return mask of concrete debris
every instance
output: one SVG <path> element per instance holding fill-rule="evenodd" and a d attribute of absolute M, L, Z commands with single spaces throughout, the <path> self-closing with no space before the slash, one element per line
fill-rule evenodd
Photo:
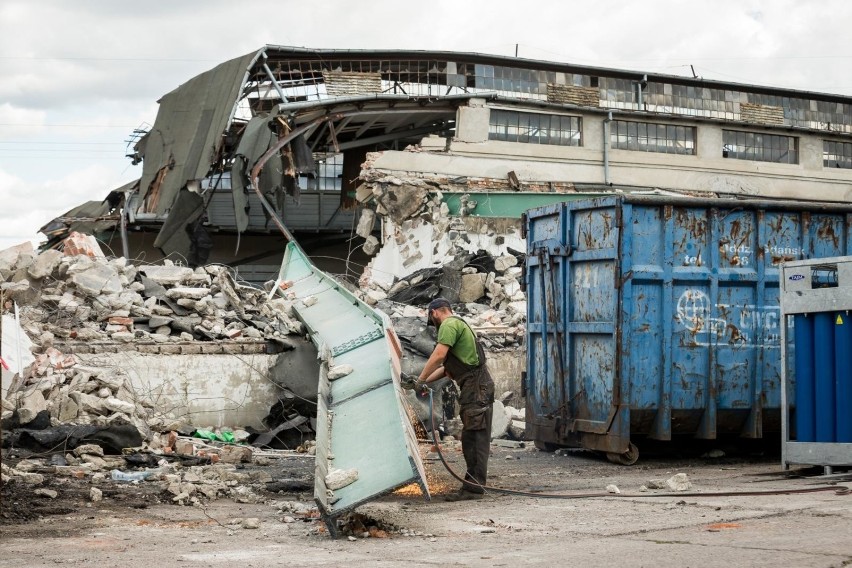
<path fill-rule="evenodd" d="M 98 502 L 102 501 L 103 497 L 102 490 L 93 486 L 90 490 L 90 500 L 93 502 Z"/>
<path fill-rule="evenodd" d="M 44 497 L 50 499 L 56 499 L 58 496 L 58 492 L 54 490 L 43 488 L 35 489 L 34 494 L 38 496 Z"/>
<path fill-rule="evenodd" d="M 616 494 L 620 494 L 621 492 L 619 488 L 615 485 L 614 484 L 610 484 L 606 486 L 606 491 L 607 493 Z"/>
<path fill-rule="evenodd" d="M 340 489 L 354 483 L 358 478 L 358 470 L 353 468 L 344 470 L 338 469 L 331 469 L 325 478 L 326 486 L 332 491 Z"/>
<path fill-rule="evenodd" d="M 667 487 L 666 480 L 660 479 L 649 479 L 645 485 L 646 485 L 648 489 L 666 489 Z"/>
<path fill-rule="evenodd" d="M 510 418 L 504 407 L 503 403 L 499 401 L 495 401 L 493 404 L 491 431 L 491 439 L 500 438 L 506 435 L 510 422 Z"/>
<path fill-rule="evenodd" d="M 150 438 L 152 428 L 156 430 L 172 420 L 155 408 L 152 401 L 136 395 L 129 379 L 120 367 L 100 368 L 79 365 L 75 356 L 65 356 L 52 346 L 37 356 L 35 362 L 26 369 L 23 377 L 18 376 L 9 387 L 6 397 L 15 406 L 20 426 L 26 426 L 34 421 L 41 412 L 47 412 L 50 426 L 70 424 L 84 425 L 93 424 L 105 426 L 120 420 L 133 425 L 145 440 Z M 92 455 L 103 456 L 103 451 L 91 450 Z M 78 451 L 75 455 L 79 456 L 86 451 Z"/>
<path fill-rule="evenodd" d="M 665 483 L 668 488 L 673 491 L 687 491 L 692 488 L 692 484 L 689 479 L 687 473 L 678 473 L 669 478 Z"/>
<path fill-rule="evenodd" d="M 702 455 L 702 458 L 709 459 L 716 459 L 724 457 L 726 455 L 724 451 L 719 449 L 714 449 Z"/>
<path fill-rule="evenodd" d="M 331 367 L 328 372 L 328 380 L 333 381 L 342 378 L 352 373 L 354 369 L 352 365 L 346 364 L 342 364 Z"/>

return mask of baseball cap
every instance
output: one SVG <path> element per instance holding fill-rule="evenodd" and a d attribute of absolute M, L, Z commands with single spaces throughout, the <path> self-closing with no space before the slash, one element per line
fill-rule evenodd
<path fill-rule="evenodd" d="M 451 308 L 451 305 L 448 300 L 442 297 L 439 297 L 432 300 L 428 305 L 426 314 L 427 318 L 427 325 L 432 325 L 435 323 L 432 321 L 431 314 L 432 310 L 443 308 Z"/>

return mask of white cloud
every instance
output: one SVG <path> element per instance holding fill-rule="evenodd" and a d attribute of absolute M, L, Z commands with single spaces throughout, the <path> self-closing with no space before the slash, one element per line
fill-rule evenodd
<path fill-rule="evenodd" d="M 845 39 L 852 16 L 852 1 L 826 0 L 817 3 L 794 0 L 648 0 L 641 2 L 605 0 L 582 4 L 555 0 L 509 4 L 482 0 L 436 0 L 420 5 L 402 5 L 396 0 L 373 0 L 368 7 L 343 0 L 301 3 L 272 0 L 215 0 L 149 1 L 142 6 L 108 0 L 69 2 L 65 0 L 1 0 L 0 13 L 0 247 L 12 240 L 34 237 L 34 231 L 54 216 L 81 202 L 103 198 L 109 190 L 140 175 L 140 168 L 126 168 L 123 141 L 141 122 L 154 123 L 158 98 L 195 75 L 221 62 L 254 51 L 266 43 L 321 48 L 443 50 L 512 55 L 518 43 L 520 57 L 688 75 L 691 66 L 704 78 L 819 91 L 852 94 L 852 80 L 846 72 L 852 61 Z"/>
<path fill-rule="evenodd" d="M 0 170 L 0 203 L 2 203 L 2 223 L 0 223 L 0 250 L 27 240 L 35 242 L 43 240 L 44 236 L 37 233 L 38 229 L 55 217 L 86 201 L 104 199 L 111 189 L 121 184 L 109 169 L 100 165 L 92 165 L 83 169 L 72 171 L 58 179 L 49 179 L 39 183 L 28 182 L 8 172 Z"/>

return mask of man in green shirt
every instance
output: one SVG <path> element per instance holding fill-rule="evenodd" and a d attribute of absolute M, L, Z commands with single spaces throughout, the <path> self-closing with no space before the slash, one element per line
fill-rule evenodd
<path fill-rule="evenodd" d="M 428 321 L 438 328 L 437 343 L 416 383 L 417 388 L 446 376 L 454 380 L 459 388 L 460 415 L 463 425 L 461 438 L 466 467 L 465 482 L 459 492 L 448 496 L 447 500 L 454 501 L 480 498 L 484 494 L 487 474 L 487 464 L 490 452 L 492 410 L 494 399 L 494 384 L 485 364 L 485 352 L 468 324 L 453 314 L 450 303 L 445 298 L 437 298 L 429 304 L 427 311 Z"/>

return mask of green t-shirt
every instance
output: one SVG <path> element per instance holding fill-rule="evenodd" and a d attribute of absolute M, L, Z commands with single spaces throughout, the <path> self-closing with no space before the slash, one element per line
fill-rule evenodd
<path fill-rule="evenodd" d="M 460 319 L 456 317 L 449 317 L 439 326 L 437 337 L 437 342 L 449 346 L 452 353 L 465 364 L 475 366 L 479 365 L 479 360 L 477 352 L 474 334 L 468 325 Z"/>

